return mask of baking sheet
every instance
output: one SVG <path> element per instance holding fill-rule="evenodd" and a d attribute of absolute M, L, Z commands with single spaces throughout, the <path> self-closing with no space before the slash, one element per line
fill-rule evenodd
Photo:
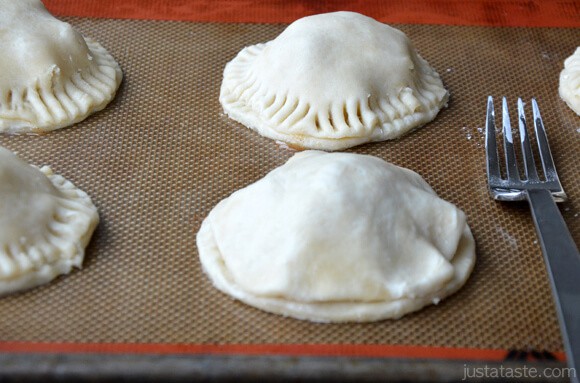
<path fill-rule="evenodd" d="M 580 38 L 577 29 L 460 27 L 419 25 L 395 25 L 410 36 L 421 55 L 438 71 L 452 95 L 449 104 L 432 123 L 398 140 L 359 146 L 349 151 L 374 155 L 420 173 L 442 197 L 464 209 L 477 242 L 477 265 L 465 288 L 439 304 L 397 320 L 365 324 L 316 324 L 270 314 L 236 302 L 214 289 L 200 269 L 194 237 L 203 219 L 217 202 L 284 163 L 293 153 L 225 117 L 218 101 L 223 66 L 245 46 L 272 39 L 284 29 L 284 25 L 188 23 L 182 22 L 67 18 L 79 31 L 100 41 L 119 62 L 125 76 L 116 99 L 105 109 L 73 127 L 38 136 L 0 136 L 0 143 L 34 165 L 48 165 L 87 192 L 98 207 L 102 219 L 88 247 L 83 268 L 47 285 L 0 300 L 0 341 L 45 343 L 264 344 L 320 344 L 407 345 L 485 349 L 533 349 L 562 352 L 562 343 L 541 252 L 527 205 L 495 203 L 487 194 L 483 133 L 487 95 L 508 96 L 514 112 L 516 97 L 537 97 L 559 173 L 570 200 L 559 206 L 576 242 L 580 244 L 580 178 L 575 157 L 580 147 L 580 120 L 557 96 L 558 75 L 564 59 L 572 54 Z"/>

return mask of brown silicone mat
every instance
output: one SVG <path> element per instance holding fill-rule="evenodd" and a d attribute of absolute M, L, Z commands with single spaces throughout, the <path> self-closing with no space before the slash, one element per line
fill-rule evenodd
<path fill-rule="evenodd" d="M 204 217 L 218 201 L 282 164 L 293 154 L 225 117 L 217 100 L 223 67 L 244 46 L 272 39 L 284 29 L 283 25 L 254 25 L 67 18 L 77 29 L 101 42 L 121 64 L 125 77 L 116 99 L 105 110 L 72 127 L 41 136 L 1 136 L 0 143 L 35 165 L 47 164 L 87 192 L 99 208 L 102 220 L 87 250 L 84 267 L 45 286 L 0 300 L 0 341 L 41 342 L 231 344 L 396 344 L 498 349 L 529 348 L 563 351 L 548 281 L 527 205 L 509 205 L 492 201 L 486 190 L 483 132 L 487 95 L 508 96 L 514 111 L 516 97 L 538 97 L 560 176 L 570 199 L 560 207 L 576 241 L 580 243 L 580 180 L 576 157 L 580 149 L 580 121 L 557 96 L 558 77 L 564 59 L 572 53 L 580 40 L 580 30 L 399 25 L 412 39 L 420 53 L 439 71 L 452 96 L 449 105 L 431 124 L 396 141 L 371 144 L 353 148 L 352 152 L 372 154 L 420 173 L 441 196 L 465 210 L 477 242 L 478 263 L 465 288 L 445 301 L 399 320 L 365 324 L 315 324 L 268 314 L 235 301 L 216 291 L 200 269 L 194 237 Z"/>

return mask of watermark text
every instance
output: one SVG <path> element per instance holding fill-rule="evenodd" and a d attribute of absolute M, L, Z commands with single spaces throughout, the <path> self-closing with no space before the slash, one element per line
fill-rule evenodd
<path fill-rule="evenodd" d="M 489 365 L 471 367 L 464 363 L 463 376 L 462 380 L 466 381 L 470 379 L 480 379 L 484 378 L 497 379 L 560 379 L 564 378 L 569 379 L 577 376 L 574 368 L 561 367 L 547 368 L 539 368 L 525 365 L 510 367 L 501 365 L 487 366 Z"/>

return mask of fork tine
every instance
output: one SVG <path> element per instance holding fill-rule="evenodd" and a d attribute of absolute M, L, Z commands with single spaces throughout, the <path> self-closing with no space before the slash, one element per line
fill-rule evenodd
<path fill-rule="evenodd" d="M 527 129 L 523 103 L 521 98 L 518 98 L 518 116 L 521 147 L 523 155 L 524 165 L 526 177 L 528 181 L 539 181 L 534 159 L 531 148 L 529 137 L 527 131 Z"/>
<path fill-rule="evenodd" d="M 503 97 L 502 109 L 503 125 L 503 138 L 504 148 L 506 163 L 506 172 L 508 180 L 519 180 L 519 175 L 516 162 L 515 155 L 511 125 L 509 117 L 509 113 L 507 105 L 507 101 L 505 97 Z"/>
<path fill-rule="evenodd" d="M 532 100 L 534 123 L 535 130 L 544 174 L 547 181 L 559 181 L 551 152 L 549 146 L 546 133 L 537 103 L 535 99 Z"/>
<path fill-rule="evenodd" d="M 495 115 L 492 95 L 491 97 L 489 95 L 487 105 L 486 128 L 486 144 L 487 170 L 488 178 L 489 180 L 501 178 L 499 164 L 496 137 Z"/>

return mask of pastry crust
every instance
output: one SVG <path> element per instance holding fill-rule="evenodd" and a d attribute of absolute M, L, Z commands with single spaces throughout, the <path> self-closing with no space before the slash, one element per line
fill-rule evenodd
<path fill-rule="evenodd" d="M 306 17 L 295 21 L 273 41 L 244 48 L 225 68 L 220 95 L 220 101 L 226 113 L 233 119 L 267 137 L 305 148 L 328 150 L 339 150 L 367 142 L 397 138 L 406 132 L 432 120 L 447 102 L 448 94 L 439 76 L 415 50 L 411 42 L 403 32 L 354 12 L 337 12 Z"/>
<path fill-rule="evenodd" d="M 245 303 L 273 313 L 320 322 L 371 321 L 398 317 L 440 300 L 456 291 L 464 284 L 471 272 L 475 261 L 475 244 L 463 213 L 453 205 L 440 199 L 418 174 L 374 157 L 347 153 L 327 153 L 316 151 L 304 151 L 295 155 L 285 164 L 255 183 L 234 193 L 217 205 L 203 222 L 197 236 L 197 245 L 203 269 L 218 289 Z"/>
<path fill-rule="evenodd" d="M 39 169 L 25 163 L 8 150 L 0 147 L 0 296 L 46 283 L 61 274 L 69 273 L 73 267 L 81 267 L 84 256 L 84 250 L 99 220 L 97 211 L 89 196 L 61 176 L 54 174 L 47 165 Z"/>
<path fill-rule="evenodd" d="M 564 68 L 560 74 L 559 85 L 559 95 L 576 114 L 580 115 L 580 47 L 578 47 L 574 53 L 564 61 Z"/>
<path fill-rule="evenodd" d="M 85 119 L 89 115 L 104 108 L 113 98 L 122 79 L 121 69 L 111 55 L 97 42 L 89 38 L 85 38 L 68 24 L 57 20 L 47 11 L 39 0 L 0 0 L 0 92 L 0 132 L 9 133 L 41 133 L 68 126 Z"/>

